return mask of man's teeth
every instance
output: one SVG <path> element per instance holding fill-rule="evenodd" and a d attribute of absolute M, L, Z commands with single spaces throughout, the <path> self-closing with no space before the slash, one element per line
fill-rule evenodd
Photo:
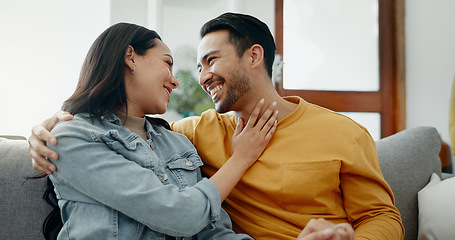
<path fill-rule="evenodd" d="M 216 94 L 218 91 L 222 89 L 222 85 L 219 85 L 215 87 L 215 88 L 210 91 L 210 93 L 212 96 Z"/>

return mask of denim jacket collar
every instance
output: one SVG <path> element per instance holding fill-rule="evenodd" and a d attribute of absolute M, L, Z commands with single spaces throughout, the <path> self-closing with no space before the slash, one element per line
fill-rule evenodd
<path fill-rule="evenodd" d="M 155 136 L 159 136 L 162 134 L 157 132 L 149 121 L 145 121 L 145 125 L 148 139 L 152 139 L 154 135 Z M 121 120 L 117 115 L 113 114 L 112 114 L 109 116 L 101 119 L 104 121 L 109 122 L 116 125 L 121 126 L 122 126 L 122 124 Z M 86 116 L 88 116 L 87 114 Z"/>

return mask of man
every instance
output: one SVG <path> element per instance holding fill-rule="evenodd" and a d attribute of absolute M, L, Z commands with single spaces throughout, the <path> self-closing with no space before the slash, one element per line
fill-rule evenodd
<path fill-rule="evenodd" d="M 306 102 L 298 97 L 280 97 L 275 90 L 271 80 L 275 48 L 274 40 L 267 26 L 259 20 L 251 16 L 240 14 L 226 13 L 204 24 L 201 30 L 201 40 L 198 50 L 198 68 L 200 75 L 200 84 L 211 97 L 215 104 L 216 111 L 208 110 L 199 117 L 187 118 L 171 124 L 172 129 L 185 135 L 193 142 L 205 164 L 203 171 L 209 176 L 213 175 L 230 156 L 230 142 L 237 122 L 236 117 L 248 119 L 256 103 L 264 97 L 266 104 L 276 103 L 278 125 L 274 136 L 267 148 L 255 164 L 248 170 L 223 204 L 232 219 L 235 231 L 246 233 L 257 239 L 295 239 L 304 227 L 316 221 L 310 219 L 324 218 L 335 224 L 352 224 L 357 239 L 403 239 L 404 230 L 399 213 L 394 204 L 393 194 L 381 174 L 374 142 L 366 129 L 345 116 Z M 37 139 L 49 139 L 46 131 L 39 133 L 43 128 L 39 127 L 34 130 L 35 136 L 30 137 L 31 153 L 35 160 L 34 165 L 36 169 L 45 171 L 50 164 L 39 155 L 50 156 L 48 151 L 42 149 Z M 58 119 L 54 117 L 46 123 L 48 130 Z M 305 228 L 298 238 L 307 236 Z M 223 114 L 230 111 L 235 115 Z"/>

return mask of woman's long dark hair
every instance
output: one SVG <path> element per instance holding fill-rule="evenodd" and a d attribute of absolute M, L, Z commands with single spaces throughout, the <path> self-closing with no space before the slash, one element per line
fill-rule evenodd
<path fill-rule="evenodd" d="M 87 55 L 84 63 L 82 67 L 78 83 L 75 91 L 71 97 L 64 102 L 62 109 L 72 114 L 83 113 L 88 113 L 92 116 L 99 119 L 103 116 L 107 116 L 118 111 L 122 107 L 126 104 L 126 96 L 124 78 L 124 72 L 126 68 L 125 61 L 125 56 L 128 46 L 132 46 L 137 54 L 142 55 L 149 49 L 156 45 L 155 40 L 161 38 L 156 32 L 137 25 L 124 23 L 120 23 L 112 26 L 103 32 L 95 41 L 92 45 Z"/>
<path fill-rule="evenodd" d="M 144 55 L 148 49 L 153 48 L 156 44 L 156 39 L 162 39 L 156 32 L 137 25 L 125 23 L 118 23 L 105 30 L 95 41 L 92 45 L 84 61 L 76 89 L 72 96 L 65 101 L 61 109 L 72 114 L 83 113 L 89 113 L 91 117 L 101 120 L 102 117 L 108 116 L 120 110 L 127 102 L 124 79 L 124 73 L 127 68 L 124 61 L 128 46 L 132 46 L 136 54 Z M 57 239 L 58 234 L 63 225 L 53 185 L 49 178 L 47 180 L 47 188 L 43 197 L 53 208 L 52 212 L 47 216 L 43 225 L 43 232 L 47 240 L 52 240 Z M 165 120 L 148 118 L 154 124 L 161 125 L 169 129 L 169 125 Z"/>

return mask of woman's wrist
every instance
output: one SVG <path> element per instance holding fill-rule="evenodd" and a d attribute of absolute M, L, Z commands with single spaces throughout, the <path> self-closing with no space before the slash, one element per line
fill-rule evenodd
<path fill-rule="evenodd" d="M 235 154 L 235 153 L 227 160 L 230 161 L 236 164 L 234 165 L 239 167 L 239 169 L 243 169 L 245 172 L 256 160 L 257 159 L 250 160 L 249 161 L 245 155 L 241 156 L 240 154 Z"/>

